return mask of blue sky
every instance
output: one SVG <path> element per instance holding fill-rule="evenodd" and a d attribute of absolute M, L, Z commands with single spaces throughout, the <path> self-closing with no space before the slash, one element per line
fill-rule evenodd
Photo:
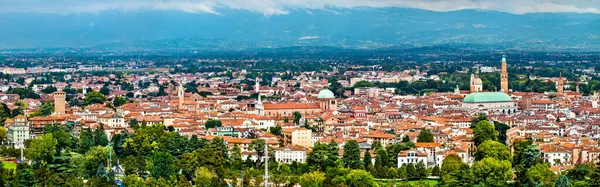
<path fill-rule="evenodd" d="M 289 14 L 291 10 L 301 9 L 309 11 L 314 10 L 363 7 L 395 7 L 414 8 L 438 11 L 451 11 L 465 9 L 473 9 L 492 10 L 517 14 L 537 12 L 568 12 L 600 14 L 600 0 L 0 0 L 0 13 L 13 12 L 27 12 L 66 14 L 89 13 L 99 13 L 112 10 L 125 11 L 152 10 L 173 10 L 194 13 L 220 14 L 218 10 L 224 8 L 246 10 L 266 15 L 282 15 Z"/>

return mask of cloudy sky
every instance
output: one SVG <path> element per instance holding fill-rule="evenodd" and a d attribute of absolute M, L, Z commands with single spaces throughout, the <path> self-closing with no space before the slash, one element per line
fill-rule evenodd
<path fill-rule="evenodd" d="M 91 13 L 99 13 L 110 10 L 127 11 L 150 10 L 173 10 L 197 13 L 220 14 L 218 10 L 224 8 L 246 10 L 266 15 L 276 15 L 289 14 L 290 10 L 301 9 L 309 10 L 362 7 L 403 7 L 416 8 L 437 11 L 450 11 L 464 9 L 475 9 L 492 10 L 520 14 L 535 12 L 571 12 L 600 14 L 600 0 L 0 0 L 0 13 L 13 12 L 34 12 L 64 14 Z"/>

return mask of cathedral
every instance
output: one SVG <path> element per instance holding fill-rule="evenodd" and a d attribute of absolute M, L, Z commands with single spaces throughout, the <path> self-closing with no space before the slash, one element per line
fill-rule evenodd
<path fill-rule="evenodd" d="M 479 77 L 479 73 L 478 71 L 471 75 L 470 88 L 471 93 L 466 96 L 463 100 L 462 105 L 463 108 L 471 110 L 475 109 L 481 111 L 495 111 L 505 113 L 511 113 L 516 112 L 517 107 L 515 103 L 512 99 L 507 93 L 509 93 L 508 84 L 508 77 L 506 59 L 503 55 L 502 61 L 500 77 L 500 92 L 482 92 L 482 81 Z"/>

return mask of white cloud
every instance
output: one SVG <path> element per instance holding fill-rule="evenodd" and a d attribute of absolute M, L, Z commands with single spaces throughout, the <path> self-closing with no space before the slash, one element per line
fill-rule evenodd
<path fill-rule="evenodd" d="M 291 10 L 297 9 L 314 10 L 318 9 L 332 11 L 336 8 L 379 7 L 397 7 L 414 8 L 438 11 L 451 11 L 465 9 L 473 9 L 492 10 L 519 14 L 535 12 L 564 12 L 593 13 L 600 14 L 600 3 L 596 0 L 2 0 L 0 12 L 36 12 L 65 14 L 74 13 L 96 13 L 108 10 L 135 11 L 133 10 L 176 10 L 193 13 L 200 13 L 219 14 L 219 8 L 228 8 L 238 10 L 245 10 L 266 15 L 274 15 L 289 14 Z"/>

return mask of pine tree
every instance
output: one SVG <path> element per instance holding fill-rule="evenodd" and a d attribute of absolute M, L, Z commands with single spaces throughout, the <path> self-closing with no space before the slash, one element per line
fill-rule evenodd
<path fill-rule="evenodd" d="M 372 163 L 371 159 L 372 159 L 371 155 L 367 150 L 364 154 L 363 163 L 364 163 L 364 167 L 367 168 L 372 165 Z"/>
<path fill-rule="evenodd" d="M 94 134 L 94 145 L 97 146 L 107 146 L 109 142 L 108 139 L 108 138 L 104 130 L 103 124 L 99 124 L 98 128 L 95 129 Z"/>

